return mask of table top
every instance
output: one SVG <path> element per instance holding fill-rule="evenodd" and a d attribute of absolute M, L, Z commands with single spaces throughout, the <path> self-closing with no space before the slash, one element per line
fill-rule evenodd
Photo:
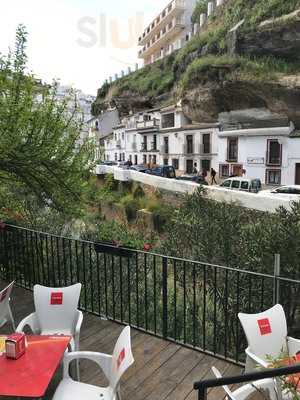
<path fill-rule="evenodd" d="M 71 339 L 70 336 L 55 336 L 26 336 L 28 346 L 24 355 L 17 360 L 7 359 L 5 353 L 0 353 L 0 396 L 31 397 L 42 397 L 45 393 L 50 382 L 60 362 Z M 0 352 L 3 345 L 3 338 L 0 342 Z"/>

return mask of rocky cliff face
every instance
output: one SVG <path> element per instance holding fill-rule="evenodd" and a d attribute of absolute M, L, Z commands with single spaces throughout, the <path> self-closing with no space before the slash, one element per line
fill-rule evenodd
<path fill-rule="evenodd" d="M 267 83 L 247 81 L 224 81 L 221 83 L 209 82 L 204 85 L 195 85 L 184 92 L 182 99 L 182 106 L 185 113 L 188 117 L 194 121 L 209 122 L 214 122 L 219 119 L 219 114 L 226 112 L 241 110 L 262 109 L 267 110 L 277 118 L 279 116 L 284 119 L 287 118 L 293 122 L 297 128 L 300 128 L 300 85 L 297 84 L 289 87 L 289 81 L 284 81 L 275 83 Z"/>
<path fill-rule="evenodd" d="M 112 90 L 102 104 L 113 104 L 118 108 L 121 115 L 126 115 L 130 112 L 136 112 L 161 106 L 167 103 L 180 101 L 187 117 L 196 122 L 217 122 L 220 114 L 240 110 L 266 110 L 275 116 L 293 121 L 297 128 L 300 128 L 300 9 L 291 14 L 275 19 L 265 21 L 259 25 L 255 31 L 244 33 L 243 24 L 239 24 L 239 28 L 228 33 L 226 44 L 228 53 L 239 56 L 252 56 L 257 57 L 266 56 L 279 57 L 288 62 L 299 63 L 299 68 L 295 67 L 295 73 L 291 75 L 281 73 L 277 80 L 247 79 L 247 74 L 242 78 L 237 77 L 233 79 L 231 73 L 236 67 L 235 65 L 221 66 L 210 65 L 200 78 L 193 81 L 183 90 L 178 90 L 180 80 L 187 68 L 193 61 L 202 57 L 207 54 L 217 54 L 216 48 L 205 45 L 186 55 L 180 64 L 174 64 L 174 88 L 161 96 L 151 96 L 146 93 L 141 94 L 134 90 L 124 90 L 115 95 Z"/>

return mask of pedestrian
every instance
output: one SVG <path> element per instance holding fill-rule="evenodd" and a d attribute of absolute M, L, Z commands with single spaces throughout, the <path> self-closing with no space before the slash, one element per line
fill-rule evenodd
<path fill-rule="evenodd" d="M 215 170 L 212 168 L 211 169 L 211 185 L 216 184 L 217 184 L 216 179 L 216 174 L 217 174 Z"/>
<path fill-rule="evenodd" d="M 198 174 L 197 163 L 194 163 L 193 170 L 192 169 L 192 174 L 197 175 Z"/>

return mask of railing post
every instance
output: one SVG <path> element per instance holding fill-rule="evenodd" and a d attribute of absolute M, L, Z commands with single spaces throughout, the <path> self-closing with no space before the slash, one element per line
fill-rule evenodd
<path fill-rule="evenodd" d="M 168 270 L 167 272 L 168 266 L 168 260 L 165 256 L 162 259 L 162 307 L 163 305 L 162 316 L 163 320 L 162 323 L 163 337 L 167 339 L 168 333 L 168 282 Z"/>
<path fill-rule="evenodd" d="M 275 254 L 274 263 L 274 276 L 273 295 L 273 303 L 274 305 L 278 303 L 280 300 L 280 282 L 278 278 L 280 277 L 280 254 Z"/>

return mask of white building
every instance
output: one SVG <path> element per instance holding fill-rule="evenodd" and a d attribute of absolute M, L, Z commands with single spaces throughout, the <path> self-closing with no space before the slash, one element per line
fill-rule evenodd
<path fill-rule="evenodd" d="M 196 0 L 172 0 L 146 28 L 140 37 L 138 42 L 139 46 L 143 46 L 139 53 L 139 58 L 143 59 L 145 65 L 149 64 L 161 59 L 184 46 L 191 36 L 193 29 L 191 18 L 196 4 Z"/>
<path fill-rule="evenodd" d="M 300 135 L 296 132 L 292 123 L 286 123 L 274 120 L 267 122 L 257 122 L 254 124 L 238 124 L 231 126 L 221 126 L 218 133 L 219 139 L 219 171 L 220 177 L 224 178 L 233 175 L 242 175 L 242 170 L 245 170 L 247 176 L 255 178 L 260 178 L 263 184 L 275 186 L 277 185 L 296 184 L 300 184 Z"/>
<path fill-rule="evenodd" d="M 119 115 L 118 110 L 114 108 L 115 109 L 108 109 L 107 111 L 103 111 L 99 116 L 91 118 L 87 123 L 88 127 L 88 138 L 94 141 L 95 149 L 95 160 L 100 160 L 104 151 L 104 138 L 107 138 L 113 132 L 113 128 L 119 123 Z"/>
<path fill-rule="evenodd" d="M 218 163 L 217 124 L 192 124 L 184 115 L 181 109 L 174 106 L 162 109 L 151 110 L 127 117 L 122 120 L 122 124 L 115 127 L 112 134 L 105 139 L 105 159 L 111 161 L 125 161 L 129 160 L 134 164 L 167 165 L 173 165 L 176 170 L 180 173 L 186 172 L 191 173 L 195 163 L 200 171 L 218 167 Z"/>

